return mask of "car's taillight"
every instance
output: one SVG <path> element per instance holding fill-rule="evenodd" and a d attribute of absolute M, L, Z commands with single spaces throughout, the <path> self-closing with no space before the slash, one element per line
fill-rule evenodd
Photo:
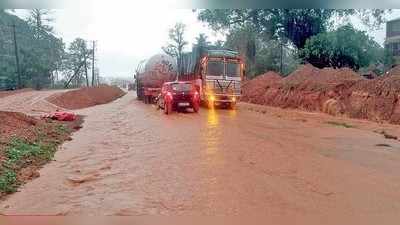
<path fill-rule="evenodd" d="M 194 100 L 195 99 L 198 99 L 199 98 L 199 94 L 196 90 L 193 95 Z"/>

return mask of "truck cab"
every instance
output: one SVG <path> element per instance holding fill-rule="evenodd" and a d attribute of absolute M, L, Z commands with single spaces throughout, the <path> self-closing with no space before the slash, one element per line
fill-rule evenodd
<path fill-rule="evenodd" d="M 201 76 L 202 86 L 201 84 L 202 101 L 206 103 L 209 107 L 213 107 L 215 105 L 219 105 L 234 108 L 241 95 L 241 82 L 244 74 L 244 65 L 241 59 L 236 52 L 227 50 L 208 50 L 206 55 L 201 59 Z"/>

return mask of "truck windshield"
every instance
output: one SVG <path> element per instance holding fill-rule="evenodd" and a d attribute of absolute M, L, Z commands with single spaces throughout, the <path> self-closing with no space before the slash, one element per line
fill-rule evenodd
<path fill-rule="evenodd" d="M 222 76 L 224 72 L 224 65 L 222 61 L 210 61 L 208 62 L 207 71 L 207 75 L 214 76 Z"/>
<path fill-rule="evenodd" d="M 172 90 L 175 91 L 191 91 L 192 89 L 192 84 L 188 83 L 174 83 L 176 84 L 172 84 Z"/>
<path fill-rule="evenodd" d="M 231 62 L 229 62 L 225 65 L 227 65 L 226 70 L 227 68 L 226 75 L 229 77 L 240 77 L 240 64 Z"/>

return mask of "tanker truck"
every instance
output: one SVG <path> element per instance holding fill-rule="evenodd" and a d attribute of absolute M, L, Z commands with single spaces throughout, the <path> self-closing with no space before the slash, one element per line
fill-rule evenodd
<path fill-rule="evenodd" d="M 244 63 L 238 52 L 227 49 L 216 48 L 212 46 L 204 47 L 198 47 L 194 46 L 191 52 L 183 54 L 180 72 L 179 80 L 191 80 L 196 83 L 199 88 L 200 98 L 203 103 L 210 107 L 217 105 L 234 108 L 241 95 L 241 82 L 244 75 Z"/>
<path fill-rule="evenodd" d="M 177 70 L 176 61 L 173 57 L 166 55 L 162 54 L 153 55 L 149 60 L 140 62 L 137 68 L 135 77 L 136 81 L 136 86 L 137 98 L 143 101 L 147 104 L 154 103 L 154 101 L 159 94 L 161 90 L 163 83 L 172 81 L 177 79 Z"/>

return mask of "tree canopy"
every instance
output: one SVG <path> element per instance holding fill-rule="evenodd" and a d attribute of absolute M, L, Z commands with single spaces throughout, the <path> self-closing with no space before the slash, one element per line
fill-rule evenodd
<path fill-rule="evenodd" d="M 336 68 L 345 67 L 349 67 L 357 70 L 361 67 L 366 67 L 373 63 L 378 61 L 383 58 L 383 48 L 363 31 L 356 30 L 354 27 L 348 24 L 348 25 L 343 26 L 334 31 L 322 33 L 312 37 L 307 40 L 304 47 L 300 52 L 300 56 L 306 61 L 318 67 L 332 67 Z"/>
<path fill-rule="evenodd" d="M 231 29 L 237 27 L 242 27 L 246 24 L 251 24 L 261 36 L 268 40 L 273 39 L 289 40 L 299 49 L 303 48 L 307 39 L 319 33 L 327 31 L 332 22 L 332 18 L 340 18 L 347 17 L 351 15 L 356 15 L 366 24 L 376 27 L 381 25 L 384 21 L 385 10 L 377 9 L 362 10 L 348 9 L 220 9 L 208 10 L 201 10 L 198 15 L 198 19 L 209 24 L 211 28 L 217 31 L 223 29 Z"/>
<path fill-rule="evenodd" d="M 201 33 L 198 35 L 199 36 L 195 38 L 196 40 L 195 46 L 202 47 L 206 47 L 210 45 L 212 43 L 206 39 L 208 39 L 207 35 L 203 34 L 205 33 Z"/>

